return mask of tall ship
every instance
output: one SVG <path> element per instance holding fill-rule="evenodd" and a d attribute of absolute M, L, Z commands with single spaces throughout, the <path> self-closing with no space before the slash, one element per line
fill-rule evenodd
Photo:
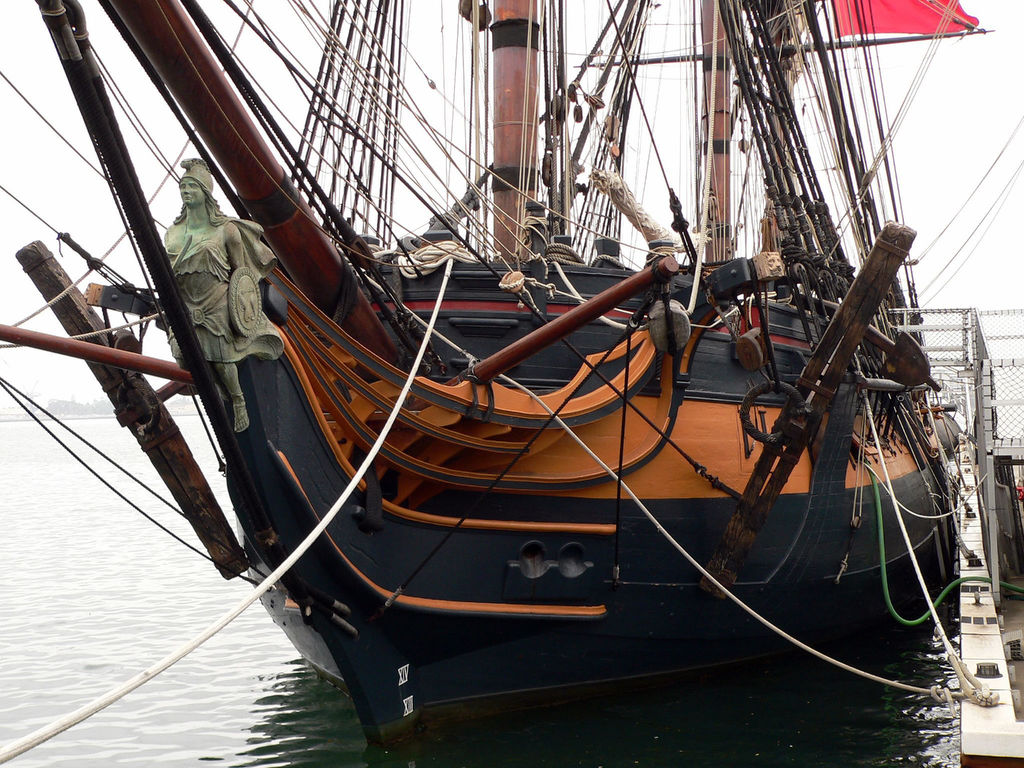
<path fill-rule="evenodd" d="M 18 257 L 73 334 L 90 337 L 59 350 L 87 357 L 122 422 L 153 458 L 225 576 L 280 574 L 261 599 L 306 660 L 351 696 L 369 742 L 389 743 L 437 721 L 639 687 L 869 630 L 890 621 L 887 605 L 922 604 L 922 586 L 951 578 L 954 541 L 934 382 L 917 337 L 894 326 L 892 309 L 911 314 L 917 301 L 905 271 L 915 232 L 903 222 L 879 104 L 853 91 L 847 65 L 851 46 L 869 56 L 875 33 L 911 31 L 928 38 L 968 32 L 978 24 L 954 2 L 931 4 L 925 18 L 887 22 L 883 5 L 860 0 L 728 0 L 662 4 L 643 0 L 467 0 L 430 4 L 383 0 L 291 3 L 282 22 L 256 5 L 175 0 L 37 0 L 149 287 L 140 289 L 100 266 L 108 282 L 89 287 L 75 327 L 63 302 L 70 293 L 44 249 L 30 245 Z M 183 157 L 160 156 L 180 194 L 180 210 L 151 211 L 87 17 L 103 14 L 117 31 L 191 142 Z M 163 400 L 191 393 L 199 398 L 222 457 L 239 537 L 222 517 L 191 454 L 175 446 Z M 141 332 L 113 328 L 98 311 L 154 316 L 177 363 L 143 354 Z M 244 55 L 275 62 L 287 77 L 264 78 Z M 139 373 L 166 377 L 173 383 L 154 392 Z M 295 26 L 313 55 L 284 37 Z M 229 31 L 239 29 L 251 46 L 236 46 Z"/>

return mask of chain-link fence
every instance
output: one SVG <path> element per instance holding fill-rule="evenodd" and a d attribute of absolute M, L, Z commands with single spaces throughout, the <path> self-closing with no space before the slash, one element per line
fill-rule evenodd
<path fill-rule="evenodd" d="M 912 334 L 929 358 L 932 376 L 943 388 L 937 397 L 945 404 L 956 406 L 957 419 L 963 427 L 972 423 L 974 410 L 973 373 L 975 357 L 975 311 L 970 309 L 908 309 L 892 309 L 891 319 L 895 327 Z"/>
<path fill-rule="evenodd" d="M 1018 359 L 1024 366 L 1024 309 L 1016 310 L 981 311 L 977 312 L 988 357 L 995 359 Z"/>
<path fill-rule="evenodd" d="M 943 385 L 942 399 L 956 404 L 970 426 L 974 427 L 973 411 L 982 411 L 982 427 L 990 431 L 988 446 L 999 452 L 1000 448 L 1015 449 L 1024 446 L 1024 310 L 979 311 L 971 309 L 902 309 L 893 311 L 892 318 L 894 325 L 913 334 L 931 360 L 933 378 Z"/>
<path fill-rule="evenodd" d="M 913 334 L 929 358 L 934 372 L 940 376 L 955 373 L 971 366 L 974 359 L 974 311 L 969 309 L 892 309 L 893 321 L 896 327 Z"/>
<path fill-rule="evenodd" d="M 991 593 L 998 605 L 1000 598 L 1000 568 L 1004 561 L 1002 531 L 1020 531 L 1019 509 L 1006 518 L 999 513 L 1005 496 L 997 493 L 997 483 L 1012 482 L 1011 464 L 1024 464 L 1024 310 L 980 311 L 970 309 L 916 310 L 895 311 L 891 319 L 895 326 L 914 335 L 930 358 L 933 377 L 943 385 L 942 400 L 956 404 L 975 443 L 978 474 L 981 478 L 981 505 L 991 520 L 1013 520 L 1012 524 L 989 524 L 985 539 L 985 552 L 991 567 Z"/>
<path fill-rule="evenodd" d="M 1024 446 L 1024 310 L 978 311 L 979 332 L 976 346 L 978 357 L 984 359 L 983 369 L 989 389 L 987 393 L 991 409 L 992 447 L 998 452 L 1001 447 Z"/>

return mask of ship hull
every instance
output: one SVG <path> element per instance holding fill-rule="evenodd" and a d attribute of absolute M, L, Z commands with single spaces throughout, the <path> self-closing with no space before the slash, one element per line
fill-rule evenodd
<path fill-rule="evenodd" d="M 700 573 L 637 506 L 588 484 L 561 483 L 547 493 L 526 486 L 491 490 L 462 487 L 459 478 L 417 505 L 418 519 L 379 502 L 395 494 L 385 469 L 350 498 L 319 540 L 294 568 L 303 581 L 351 608 L 346 627 L 315 609 L 306 624 L 285 627 L 303 653 L 332 680 L 344 679 L 370 742 L 389 742 L 432 720 L 475 715 L 502 708 L 551 704 L 571 698 L 653 683 L 714 666 L 740 662 L 787 650 L 792 645 L 734 604 L 699 588 Z M 732 592 L 779 629 L 812 644 L 862 631 L 887 619 L 880 576 L 878 534 L 870 484 L 851 484 L 851 429 L 858 405 L 855 386 L 841 386 L 802 492 L 782 493 L 758 536 Z M 349 482 L 352 467 L 338 458 L 338 431 L 328 429 L 309 396 L 310 384 L 290 357 L 275 362 L 249 361 L 240 367 L 252 424 L 239 440 L 274 528 L 287 550 L 294 548 L 327 512 Z M 707 486 L 687 498 L 656 492 L 662 446 L 625 475 L 650 492 L 642 498 L 653 519 L 697 562 L 706 564 L 736 506 L 735 498 Z M 734 373 L 735 364 L 716 335 L 704 355 L 691 354 L 686 403 L 692 412 L 736 401 L 744 380 L 713 375 L 712 367 Z M 905 605 L 920 594 L 891 506 L 883 495 L 884 534 L 893 603 Z M 911 509 L 931 508 L 929 470 L 905 466 L 893 481 L 898 500 Z M 940 546 L 931 520 L 907 519 L 915 553 L 928 575 L 935 574 Z M 721 441 L 729 451 L 755 453 L 723 425 Z M 676 474 L 694 471 L 676 456 Z M 368 530 L 366 520 L 376 514 L 381 524 Z M 685 433 L 686 425 L 673 422 L 675 433 Z"/>

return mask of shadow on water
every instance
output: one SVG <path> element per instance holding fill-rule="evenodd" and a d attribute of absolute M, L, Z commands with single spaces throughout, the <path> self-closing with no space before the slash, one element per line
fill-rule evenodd
<path fill-rule="evenodd" d="M 926 766 L 942 768 L 959 764 L 956 721 L 947 709 L 934 701 L 860 679 L 804 655 L 790 655 L 743 667 L 720 670 L 668 688 L 590 700 L 546 710 L 517 712 L 428 731 L 414 740 L 389 748 L 367 747 L 351 702 L 299 663 L 267 685 L 268 693 L 256 702 L 254 714 L 262 719 L 253 725 L 240 765 L 317 768 L 359 766 L 398 768 L 502 766 L 748 766 Z M 940 646 L 925 632 L 885 630 L 880 637 L 864 636 L 829 647 L 828 652 L 861 669 L 922 686 L 948 682 Z"/>

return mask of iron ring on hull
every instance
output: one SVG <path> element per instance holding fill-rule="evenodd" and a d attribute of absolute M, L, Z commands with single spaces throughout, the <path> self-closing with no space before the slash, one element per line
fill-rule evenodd
<path fill-rule="evenodd" d="M 745 433 L 758 442 L 769 444 L 779 444 L 782 439 L 782 433 L 777 431 L 768 433 L 757 428 L 750 417 L 750 410 L 759 396 L 777 389 L 787 395 L 787 401 L 798 405 L 803 403 L 803 397 L 797 388 L 784 382 L 764 382 L 748 390 L 740 406 L 739 414 L 742 427 Z"/>

